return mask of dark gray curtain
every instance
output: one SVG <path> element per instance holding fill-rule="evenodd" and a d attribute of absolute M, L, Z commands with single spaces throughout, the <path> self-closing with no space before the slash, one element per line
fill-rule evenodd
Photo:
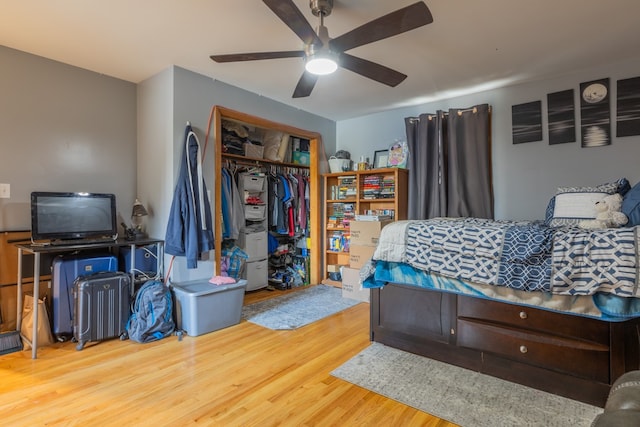
<path fill-rule="evenodd" d="M 408 219 L 421 219 L 446 216 L 446 177 L 444 173 L 445 147 L 443 140 L 447 138 L 447 123 L 443 112 L 439 111 L 434 114 L 423 114 L 416 118 L 406 118 L 405 120 L 409 158 L 408 162 L 409 176 L 408 192 L 409 196 L 408 209 Z"/>
<path fill-rule="evenodd" d="M 468 217 L 493 218 L 493 202 L 491 177 L 490 110 L 487 103 L 466 109 L 450 109 L 448 113 L 441 111 L 431 114 L 423 114 L 416 118 L 406 118 L 405 122 L 408 146 L 410 152 L 408 164 L 409 172 L 409 192 L 408 219 L 424 219 L 436 217 Z"/>

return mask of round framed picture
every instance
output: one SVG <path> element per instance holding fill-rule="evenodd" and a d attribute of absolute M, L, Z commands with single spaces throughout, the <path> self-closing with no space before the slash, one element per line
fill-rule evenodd
<path fill-rule="evenodd" d="M 389 147 L 388 153 L 388 157 L 387 161 L 389 167 L 393 167 L 404 168 L 406 167 L 409 153 L 408 148 L 406 141 L 397 141 Z"/>

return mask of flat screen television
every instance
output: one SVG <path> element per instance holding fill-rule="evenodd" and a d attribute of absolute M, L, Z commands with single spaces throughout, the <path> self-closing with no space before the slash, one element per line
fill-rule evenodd
<path fill-rule="evenodd" d="M 114 194 L 71 192 L 31 192 L 31 221 L 32 241 L 57 241 L 102 238 L 117 239 L 117 223 L 116 202 Z"/>

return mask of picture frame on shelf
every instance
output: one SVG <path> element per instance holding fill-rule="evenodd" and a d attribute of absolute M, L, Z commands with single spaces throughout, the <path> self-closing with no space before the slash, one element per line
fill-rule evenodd
<path fill-rule="evenodd" d="M 387 163 L 388 167 L 406 168 L 409 154 L 408 146 L 406 141 L 402 140 L 397 140 L 388 148 L 388 156 Z"/>
<path fill-rule="evenodd" d="M 374 152 L 374 160 L 373 167 L 376 169 L 382 168 L 386 168 L 388 165 L 388 157 L 389 155 L 388 150 L 378 150 Z"/>

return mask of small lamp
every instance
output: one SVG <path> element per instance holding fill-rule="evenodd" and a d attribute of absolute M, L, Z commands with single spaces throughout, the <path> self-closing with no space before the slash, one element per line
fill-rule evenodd
<path fill-rule="evenodd" d="M 136 199 L 133 205 L 131 217 L 132 223 L 134 227 L 135 238 L 146 237 L 146 233 L 142 229 L 143 217 L 148 215 L 147 211 L 143 204 L 137 199 Z"/>

